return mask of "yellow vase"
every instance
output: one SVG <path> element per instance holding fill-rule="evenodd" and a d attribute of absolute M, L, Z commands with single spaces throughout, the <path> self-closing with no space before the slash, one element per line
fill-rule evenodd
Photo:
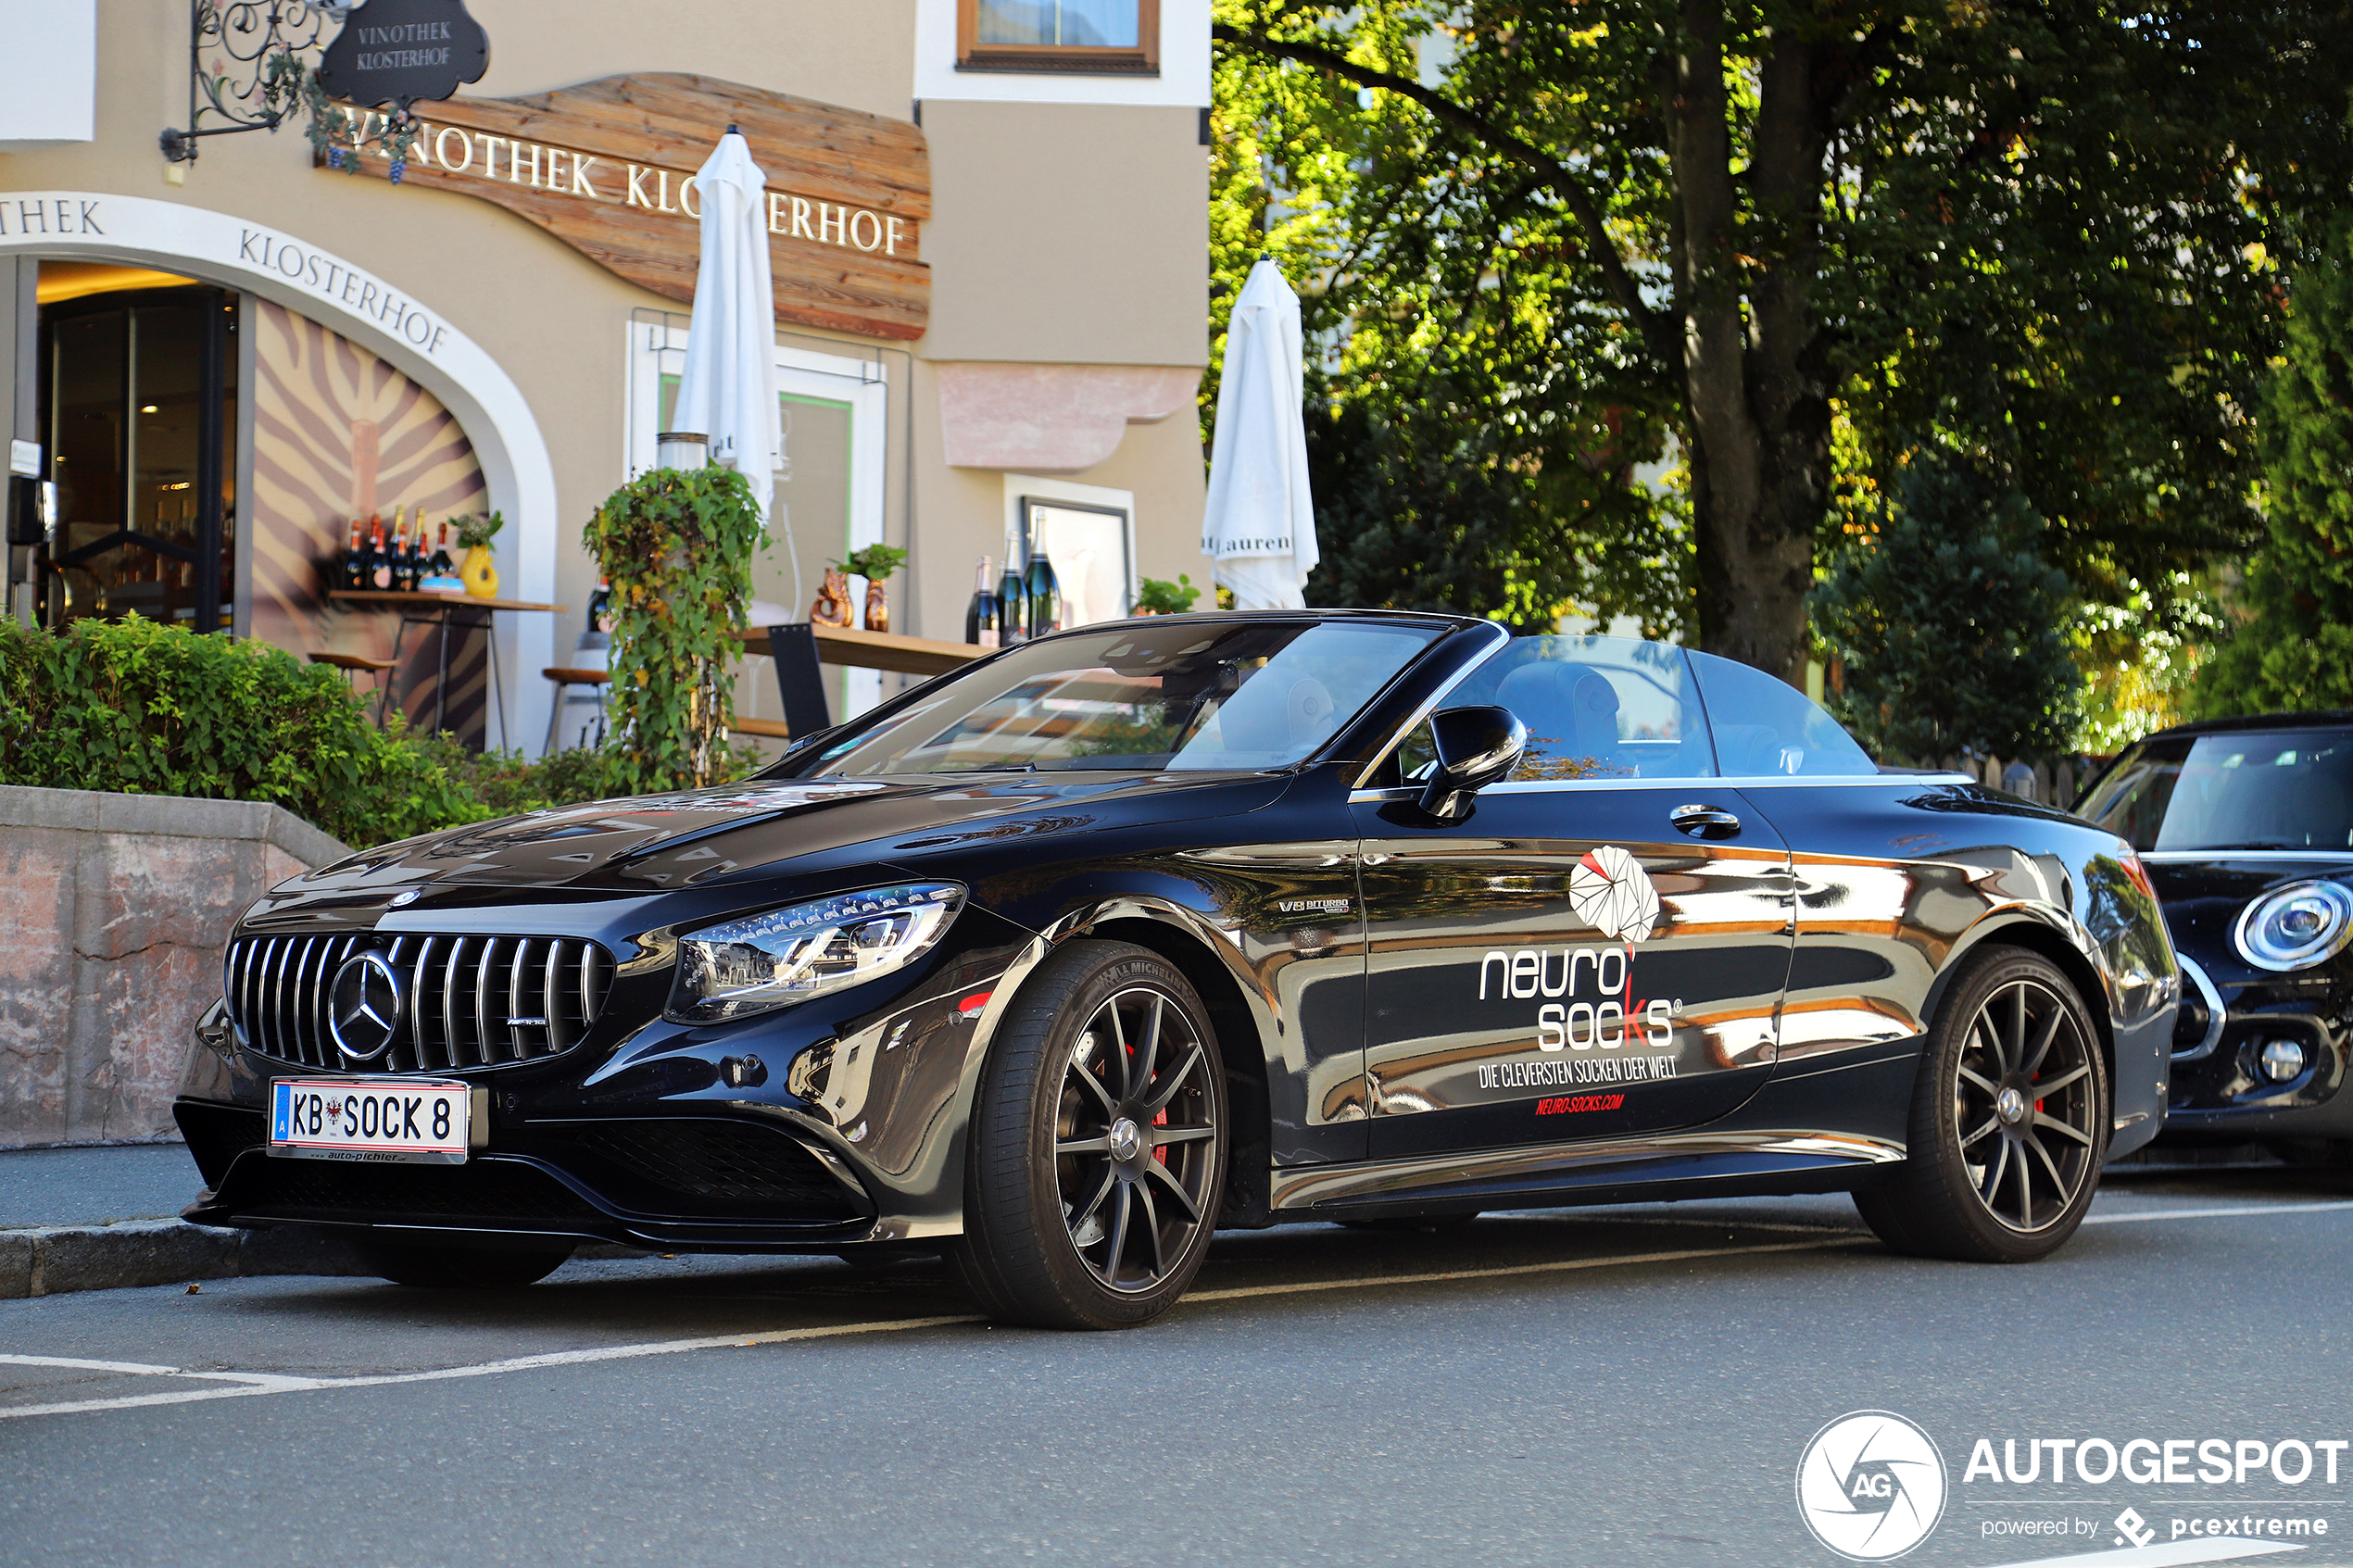
<path fill-rule="evenodd" d="M 493 551 L 487 546 L 476 546 L 469 548 L 459 570 L 459 575 L 469 596 L 485 598 L 496 598 L 500 579 L 495 568 Z"/>

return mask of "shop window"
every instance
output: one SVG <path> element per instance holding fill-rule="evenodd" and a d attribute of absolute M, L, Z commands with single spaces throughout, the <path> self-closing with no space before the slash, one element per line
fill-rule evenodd
<path fill-rule="evenodd" d="M 959 0 L 959 69 L 978 70 L 1158 74 L 1159 0 Z"/>
<path fill-rule="evenodd" d="M 119 619 L 131 613 L 202 631 L 218 630 L 231 616 L 235 549 L 236 301 L 234 295 L 179 278 L 120 268 L 44 262 L 41 277 L 41 417 L 57 492 L 57 523 L 40 554 L 40 619 L 50 627 L 84 616 Z"/>

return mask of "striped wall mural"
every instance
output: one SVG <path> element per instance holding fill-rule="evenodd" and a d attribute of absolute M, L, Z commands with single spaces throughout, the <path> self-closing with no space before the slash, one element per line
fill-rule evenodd
<path fill-rule="evenodd" d="M 469 441 L 455 419 L 429 392 L 364 348 L 274 303 L 258 300 L 249 322 L 254 337 L 253 551 L 252 635 L 284 649 L 391 657 L 398 618 L 395 610 L 331 602 L 325 578 L 346 540 L 351 519 L 381 514 L 389 533 L 395 510 L 422 507 L 428 522 L 485 508 L 485 486 Z M 477 746 L 485 734 L 487 678 L 484 633 L 452 630 L 449 636 L 449 685 L 443 726 Z M 410 625 L 394 678 L 397 704 L 421 726 L 434 721 L 439 641 L 435 628 Z"/>

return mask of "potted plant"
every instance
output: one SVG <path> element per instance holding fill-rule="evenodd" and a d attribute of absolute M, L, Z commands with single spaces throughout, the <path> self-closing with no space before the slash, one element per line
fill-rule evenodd
<path fill-rule="evenodd" d="M 468 514 L 453 517 L 449 521 L 456 532 L 459 545 L 465 553 L 458 572 L 470 596 L 495 598 L 499 583 L 490 542 L 503 527 L 502 514 L 494 510 L 486 515 Z"/>
<path fill-rule="evenodd" d="M 865 583 L 863 627 L 870 632 L 888 633 L 889 619 L 885 583 L 910 558 L 907 549 L 876 543 L 852 552 L 844 560 L 828 563 L 831 568 L 865 579 Z"/>
<path fill-rule="evenodd" d="M 1188 574 L 1181 574 L 1176 583 L 1147 578 L 1141 580 L 1134 611 L 1137 616 L 1184 613 L 1190 610 L 1200 593 L 1200 589 L 1191 584 Z"/>

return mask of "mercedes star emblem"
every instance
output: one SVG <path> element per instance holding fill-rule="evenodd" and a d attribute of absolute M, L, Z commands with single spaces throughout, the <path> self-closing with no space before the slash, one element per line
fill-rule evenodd
<path fill-rule="evenodd" d="M 336 972 L 329 1000 L 329 1027 L 344 1055 L 355 1060 L 369 1061 L 384 1055 L 396 1035 L 404 994 L 398 973 L 382 953 L 371 950 L 352 956 Z"/>

